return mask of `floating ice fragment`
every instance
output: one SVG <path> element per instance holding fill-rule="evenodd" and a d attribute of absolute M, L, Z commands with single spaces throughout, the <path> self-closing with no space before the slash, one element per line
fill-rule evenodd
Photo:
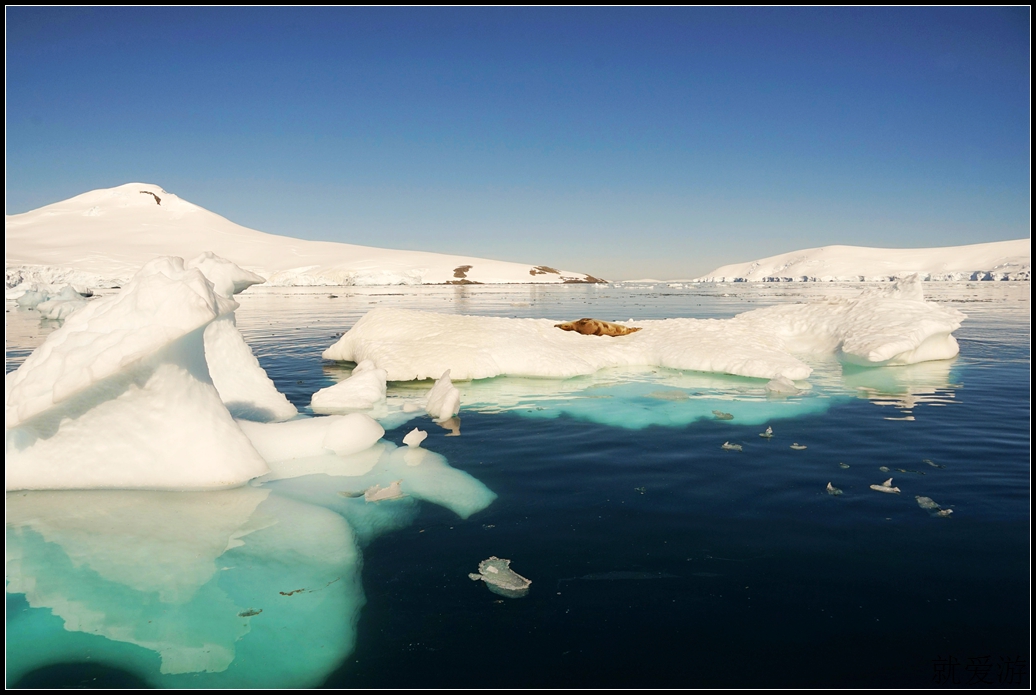
<path fill-rule="evenodd" d="M 742 445 L 738 444 L 733 444 L 729 442 L 724 442 L 721 448 L 725 450 L 732 451 L 743 451 Z"/>
<path fill-rule="evenodd" d="M 386 400 L 387 372 L 382 369 L 377 369 L 371 361 L 366 360 L 359 363 L 348 378 L 332 386 L 320 390 L 313 394 L 310 405 L 316 413 L 332 413 L 347 410 L 367 410 Z"/>
<path fill-rule="evenodd" d="M 840 468 L 846 469 L 850 468 L 850 465 L 842 462 L 841 462 L 838 464 Z"/>
<path fill-rule="evenodd" d="M 450 377 L 450 369 L 447 369 L 429 391 L 425 408 L 429 415 L 436 420 L 447 420 L 459 413 L 460 393 L 452 384 Z"/>
<path fill-rule="evenodd" d="M 767 392 L 780 395 L 792 395 L 796 394 L 800 391 L 791 380 L 784 376 L 777 376 L 769 381 L 765 386 Z"/>
<path fill-rule="evenodd" d="M 944 468 L 944 466 L 939 464 L 934 463 L 934 462 L 929 459 L 923 459 L 923 462 L 926 463 L 931 466 L 937 468 Z"/>
<path fill-rule="evenodd" d="M 773 432 L 772 427 L 768 426 L 765 431 L 759 434 L 760 437 L 769 439 L 773 437 Z"/>
<path fill-rule="evenodd" d="M 920 507 L 927 510 L 937 510 L 941 507 L 930 498 L 925 496 L 915 496 L 915 499 Z"/>
<path fill-rule="evenodd" d="M 526 595 L 531 584 L 531 580 L 521 576 L 509 568 L 511 560 L 491 557 L 479 563 L 478 573 L 469 573 L 469 578 L 474 581 L 484 581 L 491 592 L 510 598 L 518 598 Z"/>
<path fill-rule="evenodd" d="M 796 450 L 804 450 L 808 448 L 804 445 L 801 445 L 796 442 L 794 442 L 790 447 L 791 449 Z"/>
<path fill-rule="evenodd" d="M 842 490 L 833 486 L 830 481 L 827 485 L 826 490 L 829 495 L 833 495 L 835 496 L 843 494 Z"/>
<path fill-rule="evenodd" d="M 717 420 L 731 420 L 735 417 L 731 414 L 716 410 L 711 411 Z"/>
<path fill-rule="evenodd" d="M 943 509 L 929 497 L 921 496 L 915 496 L 915 499 L 920 507 L 930 512 L 930 515 L 944 518 L 948 517 L 953 513 L 953 509 Z"/>
<path fill-rule="evenodd" d="M 398 480 L 391 483 L 384 488 L 377 484 L 367 489 L 364 494 L 364 497 L 367 502 L 375 502 L 396 499 L 405 496 L 400 487 L 402 480 Z"/>
<path fill-rule="evenodd" d="M 418 428 L 415 428 L 403 438 L 403 444 L 413 448 L 420 447 L 421 443 L 427 438 L 427 432 L 419 430 Z"/>
<path fill-rule="evenodd" d="M 886 466 L 880 466 L 879 469 L 879 471 L 887 473 L 888 472 L 890 472 L 890 468 Z"/>
<path fill-rule="evenodd" d="M 897 494 L 901 492 L 900 488 L 892 486 L 892 478 L 890 478 L 880 485 L 869 485 L 870 489 L 885 493 L 895 493 Z"/>

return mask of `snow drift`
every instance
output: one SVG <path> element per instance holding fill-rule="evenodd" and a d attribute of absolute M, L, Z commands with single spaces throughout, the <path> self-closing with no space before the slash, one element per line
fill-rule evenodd
<path fill-rule="evenodd" d="M 746 312 L 730 319 L 676 319 L 637 321 L 640 332 L 621 337 L 587 336 L 554 328 L 556 321 L 544 319 L 517 319 L 440 314 L 391 308 L 373 309 L 323 354 L 324 359 L 360 362 L 366 359 L 385 371 L 391 381 L 437 378 L 448 368 L 454 378 L 465 380 L 506 376 L 568 378 L 612 367 L 651 366 L 762 378 L 806 379 L 812 371 L 794 353 L 834 353 L 849 363 L 870 366 L 903 364 L 954 357 L 959 349 L 952 335 L 965 315 L 924 300 L 921 280 L 915 276 L 849 299 L 833 299 L 806 304 L 774 306 Z"/>

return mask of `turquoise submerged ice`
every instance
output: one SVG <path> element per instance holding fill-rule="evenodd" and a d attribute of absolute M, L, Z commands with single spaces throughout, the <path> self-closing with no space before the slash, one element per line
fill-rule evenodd
<path fill-rule="evenodd" d="M 635 321 L 643 330 L 621 337 L 589 336 L 558 330 L 550 320 L 450 315 L 399 309 L 373 309 L 323 355 L 328 360 L 366 361 L 385 371 L 391 384 L 386 401 L 370 414 L 388 428 L 399 426 L 416 407 L 408 405 L 406 381 L 433 378 L 449 370 L 459 390 L 462 409 L 484 412 L 513 411 L 532 418 L 566 416 L 629 429 L 641 429 L 652 425 L 683 426 L 700 419 L 713 419 L 715 410 L 734 415 L 732 425 L 750 425 L 827 410 L 833 398 L 853 397 L 859 389 L 846 381 L 892 385 L 892 392 L 909 399 L 913 380 L 881 375 L 911 364 L 946 363 L 959 352 L 953 333 L 960 325 L 963 313 L 925 301 L 920 280 L 914 277 L 849 298 L 822 298 L 806 304 L 780 305 L 745 312 L 730 319 L 678 319 Z"/>

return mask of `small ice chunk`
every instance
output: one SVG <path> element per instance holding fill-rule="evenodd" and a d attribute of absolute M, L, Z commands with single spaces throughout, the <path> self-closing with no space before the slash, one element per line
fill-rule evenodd
<path fill-rule="evenodd" d="M 888 472 L 890 472 L 890 468 L 886 466 L 880 466 L 879 469 L 879 471 L 887 473 Z"/>
<path fill-rule="evenodd" d="M 827 485 L 826 490 L 829 495 L 833 495 L 835 496 L 843 494 L 842 490 L 833 486 L 830 481 Z"/>
<path fill-rule="evenodd" d="M 416 427 L 403 438 L 403 443 L 409 447 L 415 448 L 420 447 L 421 443 L 427 438 L 427 432 L 420 430 Z"/>
<path fill-rule="evenodd" d="M 760 437 L 769 439 L 773 437 L 773 432 L 772 427 L 768 426 L 765 431 L 759 434 Z"/>
<path fill-rule="evenodd" d="M 729 442 L 724 442 L 721 447 L 723 450 L 734 451 L 743 451 L 742 445 L 738 444 L 733 444 Z"/>
<path fill-rule="evenodd" d="M 765 386 L 766 391 L 773 394 L 790 395 L 798 394 L 799 390 L 795 385 L 792 380 L 784 376 L 777 376 L 769 381 Z"/>
<path fill-rule="evenodd" d="M 393 482 L 384 488 L 377 484 L 369 488 L 365 491 L 364 496 L 366 502 L 375 502 L 396 499 L 405 496 L 400 487 L 402 480 L 398 480 Z"/>
<path fill-rule="evenodd" d="M 880 485 L 869 485 L 870 489 L 885 493 L 895 493 L 897 494 L 901 492 L 900 488 L 892 486 L 892 478 L 890 478 Z"/>
<path fill-rule="evenodd" d="M 452 384 L 450 377 L 450 371 L 448 368 L 429 391 L 425 408 L 429 415 L 436 420 L 446 420 L 459 413 L 460 393 Z"/>
<path fill-rule="evenodd" d="M 731 414 L 716 410 L 711 411 L 717 420 L 733 420 L 734 416 Z"/>
<path fill-rule="evenodd" d="M 796 442 L 794 442 L 790 447 L 791 449 L 796 450 L 803 450 L 807 449 L 807 447 Z"/>
<path fill-rule="evenodd" d="M 937 512 L 935 512 L 934 516 L 943 517 L 949 517 L 953 513 L 953 509 L 941 509 Z"/>
<path fill-rule="evenodd" d="M 510 560 L 492 556 L 479 563 L 478 573 L 469 573 L 469 578 L 474 581 L 484 581 L 491 592 L 510 598 L 517 598 L 526 596 L 532 581 L 510 570 Z"/>
<path fill-rule="evenodd" d="M 386 400 L 387 381 L 387 371 L 375 368 L 371 361 L 365 360 L 356 367 L 348 378 L 332 386 L 320 390 L 313 394 L 311 404 L 314 411 L 320 413 L 330 413 L 345 410 L 367 410 Z"/>
<path fill-rule="evenodd" d="M 937 510 L 941 507 L 936 503 L 931 498 L 924 496 L 914 496 L 918 504 L 922 509 L 931 510 Z"/>
<path fill-rule="evenodd" d="M 840 468 L 845 469 L 851 468 L 850 467 L 850 465 L 842 462 L 841 462 L 838 464 Z"/>

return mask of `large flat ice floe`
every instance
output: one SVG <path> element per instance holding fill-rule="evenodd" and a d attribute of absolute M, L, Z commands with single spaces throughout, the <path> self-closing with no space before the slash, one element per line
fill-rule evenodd
<path fill-rule="evenodd" d="M 672 319 L 629 322 L 643 330 L 621 337 L 589 336 L 557 329 L 553 320 L 502 318 L 441 314 L 400 309 L 373 309 L 323 354 L 324 359 L 359 362 L 367 359 L 394 381 L 439 378 L 447 368 L 455 379 L 465 380 L 509 376 L 561 378 L 586 375 L 611 367 L 650 366 L 769 379 L 782 377 L 793 380 L 808 379 L 812 369 L 796 355 L 834 352 L 845 362 L 866 366 L 899 365 L 954 357 L 959 350 L 953 335 L 965 315 L 924 300 L 921 280 L 916 276 L 866 292 L 853 299 L 833 299 L 806 304 L 774 306 L 750 311 L 728 319 Z"/>
<path fill-rule="evenodd" d="M 837 245 L 791 252 L 744 263 L 723 266 L 699 278 L 693 282 L 793 282 L 836 281 L 841 282 L 888 281 L 916 274 L 928 281 L 997 280 L 1031 280 L 1031 239 L 1016 240 L 951 247 L 908 249 L 887 249 Z"/>
<path fill-rule="evenodd" d="M 6 216 L 5 261 L 7 288 L 73 284 L 77 288 L 123 286 L 141 265 L 157 256 L 170 255 L 191 258 L 209 250 L 265 277 L 267 284 L 281 286 L 461 284 L 599 282 L 589 275 L 544 266 L 424 252 L 383 249 L 341 243 L 309 241 L 250 230 L 151 184 L 133 183 L 107 189 L 99 189 L 25 213 Z"/>

